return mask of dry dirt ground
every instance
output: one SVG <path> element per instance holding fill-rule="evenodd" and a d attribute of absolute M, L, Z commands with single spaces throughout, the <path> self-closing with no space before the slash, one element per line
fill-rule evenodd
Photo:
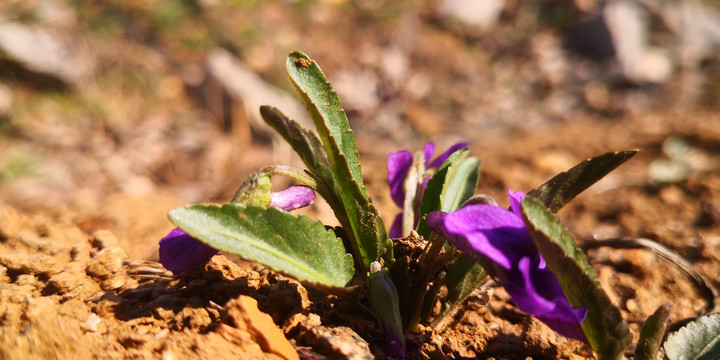
<path fill-rule="evenodd" d="M 239 114 L 236 102 L 221 103 L 219 116 L 208 103 L 208 93 L 227 98 L 228 94 L 191 79 L 203 71 L 207 42 L 231 47 L 255 71 L 281 88 L 291 89 L 281 72 L 286 52 L 299 48 L 319 62 L 349 109 L 369 190 L 387 220 L 396 214 L 385 183 L 384 159 L 389 151 L 420 148 L 429 139 L 443 147 L 459 140 L 469 140 L 471 153 L 483 160 L 478 192 L 492 195 L 504 206 L 507 188 L 527 191 L 585 158 L 615 150 L 638 148 L 640 153 L 558 213 L 581 244 L 593 238 L 640 237 L 655 240 L 681 255 L 714 286 L 720 286 L 720 114 L 717 91 L 712 85 L 688 92 L 686 79 L 698 71 L 709 79 L 718 74 L 712 58 L 699 69 L 679 71 L 663 85 L 645 85 L 607 80 L 598 64 L 593 76 L 582 76 L 593 63 L 562 52 L 563 27 L 544 19 L 528 25 L 528 14 L 545 8 L 526 8 L 510 0 L 495 31 L 479 34 L 446 24 L 429 6 L 376 7 L 318 2 L 289 6 L 274 2 L 227 11 L 219 5 L 179 20 L 141 1 L 127 5 L 74 5 L 76 19 L 67 36 L 85 43 L 97 65 L 89 85 L 38 75 L 15 61 L 3 61 L 3 78 L 13 95 L 13 105 L 0 119 L 0 359 L 252 359 L 353 359 L 390 358 L 373 320 L 346 303 L 254 264 L 220 254 L 204 267 L 175 278 L 157 262 L 157 241 L 172 228 L 164 214 L 188 202 L 221 202 L 230 197 L 245 175 L 272 161 L 297 161 L 279 154 L 270 137 Z M 531 317 L 518 311 L 502 288 L 490 283 L 473 293 L 445 330 L 426 328 L 407 334 L 409 359 L 581 359 L 593 356 L 585 345 L 562 338 Z M 671 323 L 704 313 L 709 302 L 674 266 L 646 250 L 601 248 L 587 252 L 603 287 L 629 323 L 635 339 L 645 318 L 663 303 L 672 302 Z M 316 203 L 307 214 L 334 223 L 326 206 Z M 401 65 L 377 64 L 398 54 L 405 55 Z M 375 81 L 369 96 L 359 78 Z M 562 63 L 548 73 L 548 57 Z M 102 26 L 91 21 L 94 17 L 112 19 Z M 344 22 L 368 29 L 360 34 Z"/>

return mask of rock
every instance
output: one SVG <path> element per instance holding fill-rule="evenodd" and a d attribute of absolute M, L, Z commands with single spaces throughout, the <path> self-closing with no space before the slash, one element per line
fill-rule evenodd
<path fill-rule="evenodd" d="M 61 31 L 43 26 L 6 20 L 0 20 L 0 47 L 7 56 L 33 71 L 54 76 L 69 84 L 78 85 L 90 77 L 94 70 L 94 61 L 92 56 L 74 43 L 77 39 L 64 36 Z"/>
<path fill-rule="evenodd" d="M 118 240 L 113 233 L 107 230 L 97 230 L 92 236 L 89 241 L 93 248 L 100 250 L 112 247 L 120 247 Z"/>
<path fill-rule="evenodd" d="M 127 254 L 121 249 L 117 247 L 110 247 L 102 250 L 87 262 L 86 273 L 90 276 L 98 280 L 102 289 L 106 291 L 117 289 L 123 286 L 127 281 L 127 274 L 124 270 L 123 263 L 127 258 Z"/>
<path fill-rule="evenodd" d="M 285 337 L 283 333 L 272 320 L 270 316 L 260 311 L 257 306 L 257 301 L 250 297 L 241 295 L 241 296 L 228 302 L 225 307 L 224 319 L 236 328 L 245 331 L 250 334 L 253 341 L 257 342 L 264 351 L 270 353 L 275 354 L 289 360 L 294 359 L 299 359 L 298 354 L 290 343 Z"/>
<path fill-rule="evenodd" d="M 375 358 L 370 350 L 369 344 L 350 328 L 341 326 L 330 328 L 321 325 L 320 318 L 315 314 L 309 314 L 307 318 L 298 325 L 299 331 L 297 338 L 300 345 L 308 346 L 312 347 L 314 351 L 327 356 L 332 359 L 367 360 Z"/>
<path fill-rule="evenodd" d="M 506 2 L 505 0 L 484 0 L 480 1 L 470 0 L 440 0 L 438 10 L 440 15 L 454 21 L 459 22 L 466 26 L 468 26 L 480 31 L 484 31 L 488 30 L 496 24 L 499 19 Z"/>
<path fill-rule="evenodd" d="M 53 257 L 45 254 L 40 253 L 32 255 L 23 262 L 21 269 L 23 272 L 35 275 L 50 275 L 57 274 L 59 270 L 55 269 L 57 262 Z"/>

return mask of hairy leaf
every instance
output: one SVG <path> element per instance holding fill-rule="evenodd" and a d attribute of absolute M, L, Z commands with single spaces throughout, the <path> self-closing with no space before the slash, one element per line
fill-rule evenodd
<path fill-rule="evenodd" d="M 367 272 L 370 263 L 382 258 L 386 264 L 392 264 L 392 245 L 383 222 L 377 210 L 368 198 L 362 181 L 361 172 L 354 136 L 339 99 L 317 64 L 302 53 L 294 52 L 288 57 L 286 68 L 290 78 L 306 104 L 322 141 L 334 176 L 337 192 L 336 196 L 342 204 L 343 208 L 333 208 L 338 219 L 347 230 L 351 245 L 363 272 Z"/>
<path fill-rule="evenodd" d="M 304 282 L 332 287 L 344 287 L 354 275 L 353 258 L 347 254 L 341 240 L 335 236 L 334 232 L 326 230 L 322 223 L 314 221 L 303 215 L 296 215 L 271 207 L 267 208 L 251 205 L 232 203 L 223 205 L 193 205 L 169 211 L 169 220 L 193 237 L 219 250 L 238 255 L 245 259 L 258 262 L 272 269 L 286 274 Z"/>
<path fill-rule="evenodd" d="M 665 332 L 667 327 L 667 324 L 672 307 L 672 303 L 667 303 L 660 306 L 645 322 L 642 328 L 641 332 L 635 351 L 635 360 L 653 360 L 657 359 L 657 355 Z"/>
<path fill-rule="evenodd" d="M 588 159 L 580 163 L 567 171 L 557 175 L 539 187 L 528 192 L 527 195 L 538 199 L 552 212 L 556 212 L 583 191 L 601 179 L 610 172 L 629 159 L 636 154 L 639 150 L 628 150 L 624 151 L 611 152 Z"/>
<path fill-rule="evenodd" d="M 627 325 L 623 320 L 619 311 L 611 302 L 595 279 L 595 274 L 569 231 L 563 227 L 558 218 L 553 214 L 538 200 L 526 196 L 522 203 L 522 208 L 524 221 L 537 248 L 547 263 L 547 267 L 557 278 L 571 305 L 589 309 L 586 318 L 581 326 L 590 344 L 600 360 L 618 359 L 622 357 L 624 349 L 628 346 L 632 339 Z"/>
<path fill-rule="evenodd" d="M 292 147 L 301 158 L 307 167 L 311 175 L 315 178 L 318 183 L 317 191 L 330 205 L 334 209 L 342 207 L 342 202 L 338 195 L 340 192 L 337 187 L 324 147 L 320 140 L 314 132 L 304 128 L 297 122 L 288 118 L 280 111 L 274 107 L 266 106 L 260 106 L 260 112 L 265 122 L 280 134 Z"/>
<path fill-rule="evenodd" d="M 683 360 L 687 359 L 700 360 L 707 360 L 720 359 L 720 314 L 714 314 L 701 317 L 691 322 L 676 332 L 668 336 L 667 341 L 663 344 L 667 357 L 671 360 Z"/>
<path fill-rule="evenodd" d="M 363 183 L 359 159 L 354 134 L 350 127 L 349 122 L 340 102 L 340 100 L 318 65 L 304 54 L 299 52 L 294 52 L 289 55 L 286 64 L 286 68 L 291 80 L 304 100 L 319 134 L 323 142 L 331 164 L 334 167 L 344 166 L 349 168 L 353 179 L 359 186 L 363 194 L 367 196 Z"/>

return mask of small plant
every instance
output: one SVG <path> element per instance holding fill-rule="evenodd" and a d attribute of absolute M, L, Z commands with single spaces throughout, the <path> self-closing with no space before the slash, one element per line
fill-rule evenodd
<path fill-rule="evenodd" d="M 458 143 L 434 159 L 435 146 L 432 142 L 415 154 L 405 150 L 389 154 L 387 163 L 392 199 L 402 209 L 388 232 L 364 185 L 354 136 L 338 97 L 316 63 L 298 51 L 289 55 L 286 66 L 289 77 L 306 104 L 318 132 L 305 129 L 273 107 L 263 106 L 260 110 L 263 119 L 291 145 L 305 163 L 305 170 L 277 165 L 265 166 L 243 183 L 231 202 L 222 205 L 199 204 L 171 210 L 168 217 L 178 227 L 160 242 L 160 257 L 163 265 L 177 275 L 208 261 L 219 249 L 257 262 L 331 294 L 346 294 L 352 289 L 365 288 L 364 295 L 351 301 L 367 302 L 374 313 L 379 329 L 385 333 L 390 351 L 398 358 L 404 357 L 405 333 L 424 323 L 440 329 L 468 295 L 490 275 L 503 285 L 519 309 L 533 315 L 558 333 L 588 343 L 600 359 L 620 359 L 632 339 L 626 323 L 600 287 L 595 274 L 572 236 L 554 214 L 573 198 L 634 155 L 636 150 L 607 153 L 582 162 L 527 193 L 509 191 L 511 209 L 502 208 L 489 196 L 476 194 L 480 161 L 469 155 L 466 143 Z M 288 212 L 310 204 L 317 193 L 329 203 L 343 231 L 328 230 L 322 223 Z M 653 319 L 663 326 L 650 327 L 641 340 L 657 353 L 669 309 Z M 301 185 L 274 193 L 270 191 L 271 176 L 289 176 Z M 431 313 L 439 300 L 442 304 L 440 314 Z M 441 300 L 438 295 L 444 288 L 446 295 Z"/>

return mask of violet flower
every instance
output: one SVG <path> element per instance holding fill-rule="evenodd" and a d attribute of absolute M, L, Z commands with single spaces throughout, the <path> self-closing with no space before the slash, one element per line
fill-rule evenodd
<path fill-rule="evenodd" d="M 177 275 L 192 269 L 209 261 L 218 251 L 218 250 L 202 242 L 195 239 L 179 228 L 175 228 L 159 241 L 159 253 L 160 261 L 165 268 Z M 292 186 L 282 191 L 276 192 L 271 194 L 271 201 L 269 206 L 276 207 L 285 211 L 290 211 L 310 205 L 315 200 L 315 195 L 314 190 L 306 186 Z"/>
<path fill-rule="evenodd" d="M 411 152 L 407 150 L 401 150 L 401 151 L 390 153 L 387 158 L 387 164 L 388 180 L 391 192 L 391 197 L 397 206 L 402 209 L 405 199 L 405 182 L 413 162 L 413 156 Z M 448 157 L 458 150 L 467 147 L 468 143 L 464 142 L 456 143 L 443 153 L 431 161 L 435 151 L 435 145 L 432 141 L 424 146 L 423 151 L 426 169 L 437 169 L 443 164 Z M 396 216 L 388 233 L 391 238 L 398 238 L 403 236 L 402 231 L 402 220 L 403 214 L 402 212 Z M 431 176 L 428 176 L 423 179 L 423 183 L 419 190 L 419 197 L 420 199 L 425 187 Z"/>
<path fill-rule="evenodd" d="M 581 327 L 587 313 L 587 308 L 575 308 L 570 304 L 554 274 L 547 268 L 544 260 L 538 251 L 522 219 L 521 202 L 525 195 L 520 191 L 513 193 L 511 189 L 509 193 L 512 212 L 499 206 L 480 204 L 466 206 L 450 213 L 436 211 L 428 215 L 427 224 L 430 229 L 442 235 L 462 251 L 484 266 L 486 270 L 502 284 L 519 309 L 534 316 L 563 336 L 587 342 Z"/>

